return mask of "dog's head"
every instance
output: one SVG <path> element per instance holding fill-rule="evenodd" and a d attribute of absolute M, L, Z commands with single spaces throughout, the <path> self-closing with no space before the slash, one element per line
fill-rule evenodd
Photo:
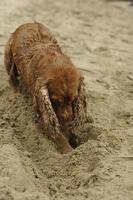
<path fill-rule="evenodd" d="M 72 66 L 66 66 L 62 67 L 55 67 L 52 71 L 52 78 L 49 80 L 47 85 L 50 99 L 54 110 L 60 122 L 63 126 L 69 124 L 74 118 L 74 112 L 73 107 L 74 103 L 78 97 L 79 92 L 80 88 L 80 85 L 82 78 L 78 71 Z"/>
<path fill-rule="evenodd" d="M 47 87 L 49 95 L 50 100 L 53 108 L 58 118 L 60 123 L 64 126 L 70 123 L 71 123 L 74 118 L 74 111 L 73 107 L 74 103 L 78 97 L 82 80 L 83 80 L 83 78 L 79 72 L 71 62 L 69 58 L 63 55 L 55 58 L 49 57 L 47 55 L 47 60 L 46 58 L 41 60 L 38 66 L 38 70 L 37 72 L 40 78 L 40 75 L 44 81 L 45 80 Z"/>

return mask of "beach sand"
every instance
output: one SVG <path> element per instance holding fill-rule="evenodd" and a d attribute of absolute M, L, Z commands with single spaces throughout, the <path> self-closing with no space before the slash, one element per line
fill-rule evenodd
<path fill-rule="evenodd" d="M 4 0 L 0 2 L 0 108 L 0 200 L 86 200 L 133 200 L 133 8 L 128 1 L 86 0 L 73 0 L 69 1 L 61 0 L 25 0 L 21 1 L 13 0 Z M 8 82 L 8 77 L 3 63 L 4 47 L 11 33 L 22 23 L 37 21 L 42 23 L 48 27 L 54 34 L 64 52 L 69 55 L 77 67 L 81 70 L 85 77 L 88 106 L 88 114 L 93 117 L 93 122 L 85 124 L 84 130 L 79 133 L 82 140 L 82 144 L 72 152 L 66 155 L 60 154 L 56 149 L 55 144 L 46 137 L 45 133 L 38 129 L 34 121 L 34 113 L 32 104 L 30 98 L 25 95 L 21 95 L 16 98 L 12 98 L 12 91 Z"/>

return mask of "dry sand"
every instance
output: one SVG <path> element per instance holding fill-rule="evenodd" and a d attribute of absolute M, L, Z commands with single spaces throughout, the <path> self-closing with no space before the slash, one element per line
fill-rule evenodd
<path fill-rule="evenodd" d="M 21 1 L 13 0 L 4 0 L 0 2 L 0 108 L 0 200 L 83 200 L 87 199 L 92 200 L 129 200 L 133 199 L 133 9 L 128 1 L 123 1 L 87 0 L 25 0 Z M 14 99 L 11 96 L 12 93 L 8 83 L 8 78 L 3 63 L 3 54 L 4 46 L 9 37 L 10 33 L 14 31 L 17 26 L 26 22 L 34 21 L 38 21 L 48 26 L 55 35 L 60 44 L 64 50 L 78 67 L 85 70 L 82 70 L 85 75 L 87 87 L 88 105 L 88 113 L 93 116 L 94 122 L 90 124 L 85 124 L 85 130 L 80 134 L 83 144 L 71 153 L 67 155 L 62 155 L 56 151 L 55 145 L 49 140 L 45 136 L 35 125 L 32 104 L 27 96 L 20 96 Z"/>

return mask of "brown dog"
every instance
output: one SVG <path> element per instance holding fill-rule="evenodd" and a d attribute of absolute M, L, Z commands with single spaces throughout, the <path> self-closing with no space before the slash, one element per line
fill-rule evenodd
<path fill-rule="evenodd" d="M 69 127 L 75 119 L 79 122 L 78 118 L 81 107 L 83 108 L 82 112 L 85 112 L 86 104 L 85 100 L 85 96 L 81 95 L 82 88 L 83 78 L 73 64 L 70 59 L 70 58 L 63 54 L 54 37 L 48 29 L 41 24 L 36 22 L 34 23 L 28 23 L 20 26 L 11 36 L 6 46 L 5 51 L 5 56 L 4 60 L 6 68 L 10 78 L 10 82 L 13 87 L 15 92 L 18 90 L 19 82 L 18 76 L 20 76 L 27 88 L 32 97 L 36 113 L 38 117 L 38 121 L 44 125 L 44 123 L 47 127 L 58 126 L 54 130 L 51 136 L 54 140 L 61 148 L 64 154 L 70 151 L 78 145 L 77 137 L 72 132 L 72 128 Z M 51 132 L 50 128 L 47 129 Z M 61 133 L 62 131 L 64 135 Z"/>

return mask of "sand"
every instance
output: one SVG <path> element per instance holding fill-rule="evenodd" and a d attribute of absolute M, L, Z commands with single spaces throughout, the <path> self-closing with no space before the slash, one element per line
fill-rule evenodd
<path fill-rule="evenodd" d="M 61 0 L 25 0 L 21 1 L 13 0 L 4 0 L 0 2 L 0 108 L 0 200 L 86 200 L 129 200 L 133 199 L 133 21 L 133 9 L 128 1 L 86 0 L 73 0 L 69 1 Z M 21 24 L 36 20 L 48 26 L 55 35 L 65 53 L 69 55 L 78 68 L 80 68 L 85 77 L 87 90 L 88 106 L 88 114 L 93 117 L 93 122 L 85 124 L 84 130 L 79 133 L 82 140 L 82 144 L 70 154 L 62 155 L 57 151 L 53 142 L 47 139 L 44 133 L 38 129 L 34 121 L 34 113 L 31 101 L 27 95 L 21 95 L 16 98 L 12 98 L 12 91 L 8 83 L 8 77 L 5 70 L 3 62 L 3 53 L 5 44 L 9 37 L 10 33 Z"/>

